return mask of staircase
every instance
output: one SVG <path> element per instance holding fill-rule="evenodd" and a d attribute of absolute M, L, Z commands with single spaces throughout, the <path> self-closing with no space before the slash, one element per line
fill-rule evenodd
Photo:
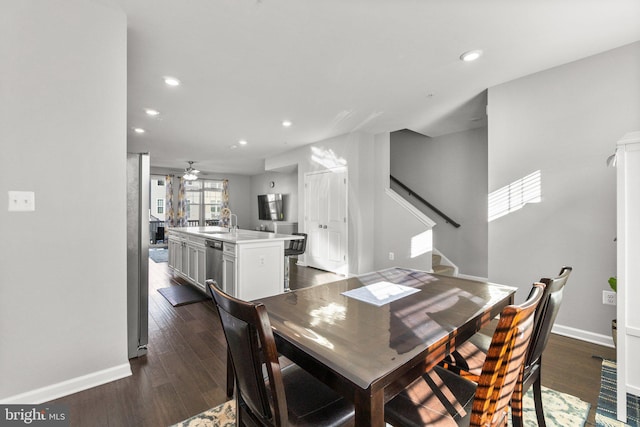
<path fill-rule="evenodd" d="M 457 269 L 455 266 L 447 264 L 448 260 L 443 263 L 443 259 L 442 255 L 434 251 L 432 254 L 432 271 L 437 274 L 447 275 L 452 276 L 457 276 Z"/>

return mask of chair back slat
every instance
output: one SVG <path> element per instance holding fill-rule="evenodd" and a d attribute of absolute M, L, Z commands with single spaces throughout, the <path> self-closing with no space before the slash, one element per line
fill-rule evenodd
<path fill-rule="evenodd" d="M 221 291 L 213 280 L 207 280 L 206 283 L 215 303 L 223 329 L 231 358 L 237 386 L 238 406 L 246 405 L 261 424 L 278 426 L 285 425 L 282 414 L 286 417 L 287 408 L 283 382 L 276 347 L 265 306 L 261 304 L 255 304 L 237 299 Z M 268 381 L 263 377 L 266 370 Z"/>
<path fill-rule="evenodd" d="M 499 426 L 506 425 L 507 419 L 507 409 L 517 381 L 522 372 L 524 362 L 534 329 L 534 313 L 542 298 L 545 285 L 536 282 L 528 299 L 522 304 L 518 306 L 514 305 L 507 306 L 502 312 L 483 366 L 473 404 L 473 409 L 470 425 L 475 426 Z"/>
<path fill-rule="evenodd" d="M 554 324 L 562 302 L 564 287 L 573 268 L 565 266 L 561 270 L 559 276 L 552 279 L 544 278 L 540 281 L 546 285 L 541 303 L 535 315 L 535 326 L 529 352 L 525 363 L 525 367 L 530 367 L 540 359 L 549 339 L 550 332 Z"/>
<path fill-rule="evenodd" d="M 285 249 L 285 255 L 291 256 L 292 255 L 303 255 L 306 249 L 307 237 L 307 233 L 292 233 L 292 235 L 302 236 L 304 238 L 302 239 L 290 240 L 288 248 Z"/>

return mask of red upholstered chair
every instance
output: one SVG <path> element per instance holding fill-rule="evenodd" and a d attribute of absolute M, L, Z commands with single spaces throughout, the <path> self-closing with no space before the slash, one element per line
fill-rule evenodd
<path fill-rule="evenodd" d="M 219 290 L 213 280 L 207 280 L 206 284 L 212 296 L 221 321 L 228 347 L 236 383 L 237 415 L 237 426 L 344 426 L 353 424 L 354 408 L 349 402 L 295 364 L 281 367 L 267 312 L 263 304 L 256 304 L 237 299 Z"/>
<path fill-rule="evenodd" d="M 477 383 L 438 366 L 411 384 L 385 405 L 385 421 L 397 427 L 422 426 L 507 426 L 508 407 L 519 376 L 521 376 L 524 361 L 534 328 L 534 312 L 542 297 L 545 284 L 536 283 L 529 297 L 522 305 L 509 305 L 502 311 Z"/>

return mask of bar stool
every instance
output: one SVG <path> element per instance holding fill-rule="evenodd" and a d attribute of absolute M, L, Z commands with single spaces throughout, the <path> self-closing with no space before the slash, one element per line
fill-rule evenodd
<path fill-rule="evenodd" d="M 284 288 L 285 293 L 290 291 L 289 284 L 290 257 L 304 254 L 306 247 L 307 237 L 307 233 L 291 233 L 294 235 L 301 236 L 305 237 L 303 239 L 289 240 L 289 247 L 285 248 L 284 252 L 285 258 L 285 269 L 284 275 L 285 279 Z"/>

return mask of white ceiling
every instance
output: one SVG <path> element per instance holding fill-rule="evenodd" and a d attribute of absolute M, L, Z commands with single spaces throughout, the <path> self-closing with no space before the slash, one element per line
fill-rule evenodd
<path fill-rule="evenodd" d="M 263 172 L 264 158 L 309 143 L 358 130 L 374 133 L 407 128 L 431 137 L 485 125 L 486 88 L 533 73 L 640 40 L 640 0 L 204 0 L 115 0 L 128 16 L 128 150 L 150 152 L 152 167 L 183 169 L 191 159 L 201 171 L 252 175 Z M 463 63 L 458 56 L 471 49 L 483 49 L 484 55 L 474 63 Z M 166 87 L 161 77 L 169 75 L 182 80 L 180 88 Z M 143 108 L 154 108 L 162 113 L 155 119 L 145 115 Z M 247 140 L 249 145 L 233 149 L 241 138 Z M 289 129 L 280 125 L 285 118 L 294 122 Z M 144 135 L 134 134 L 132 127 L 147 129 Z"/>

